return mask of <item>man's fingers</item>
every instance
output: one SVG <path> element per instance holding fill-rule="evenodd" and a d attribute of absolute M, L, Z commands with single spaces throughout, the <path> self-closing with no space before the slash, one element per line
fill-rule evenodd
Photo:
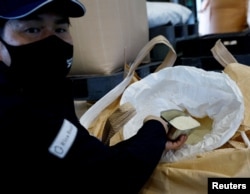
<path fill-rule="evenodd" d="M 166 146 L 166 150 L 176 150 L 181 148 L 184 144 L 187 139 L 187 136 L 185 135 L 181 135 L 177 140 L 173 141 L 169 141 L 167 142 L 165 148 Z"/>

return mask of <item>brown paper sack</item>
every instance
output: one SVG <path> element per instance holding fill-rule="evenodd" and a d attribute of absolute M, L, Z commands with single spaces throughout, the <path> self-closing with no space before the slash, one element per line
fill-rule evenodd
<path fill-rule="evenodd" d="M 140 49 L 148 42 L 149 38 L 146 4 L 145 0 L 87 0 L 80 0 L 86 6 L 86 15 L 82 18 L 71 18 L 71 24 L 72 26 L 71 33 L 73 37 L 74 45 L 74 56 L 73 65 L 70 73 L 71 75 L 94 74 L 110 74 L 122 70 L 125 63 L 129 63 L 134 60 Z"/>
<path fill-rule="evenodd" d="M 207 34 L 218 33 L 239 32 L 245 30 L 247 27 L 247 14 L 248 0 L 204 0 L 202 3 L 202 8 L 198 11 L 199 17 L 199 31 L 200 35 L 205 35 Z"/>

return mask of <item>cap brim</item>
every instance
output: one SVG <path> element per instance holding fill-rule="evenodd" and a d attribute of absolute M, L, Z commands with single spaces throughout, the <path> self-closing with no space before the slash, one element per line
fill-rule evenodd
<path fill-rule="evenodd" d="M 0 18 L 7 19 L 19 19 L 27 16 L 35 12 L 48 5 L 53 4 L 55 4 L 59 1 L 47 0 L 42 0 L 31 3 L 30 3 L 27 5 L 20 6 L 18 9 L 13 10 L 13 11 L 0 16 Z M 81 2 L 74 0 L 70 0 L 68 1 L 64 1 L 65 5 L 64 8 L 60 7 L 62 6 L 58 6 L 58 10 L 63 9 L 63 12 L 64 13 L 68 16 L 71 17 L 79 17 L 84 16 L 84 15 L 86 11 L 85 7 Z M 60 4 L 59 4 L 58 5 L 62 5 Z"/>

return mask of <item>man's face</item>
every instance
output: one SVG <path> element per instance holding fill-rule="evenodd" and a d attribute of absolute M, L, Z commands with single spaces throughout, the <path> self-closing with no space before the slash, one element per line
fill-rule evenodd
<path fill-rule="evenodd" d="M 6 23 L 3 31 L 2 38 L 8 44 L 17 46 L 26 44 L 41 40 L 51 35 L 55 35 L 57 36 L 66 42 L 72 44 L 72 38 L 69 31 L 69 25 L 67 17 L 63 17 L 59 15 L 50 13 L 42 14 L 32 16 L 22 19 L 14 20 L 10 20 Z M 0 60 L 4 62 L 8 66 L 12 63 L 8 52 L 4 45 L 0 41 Z"/>

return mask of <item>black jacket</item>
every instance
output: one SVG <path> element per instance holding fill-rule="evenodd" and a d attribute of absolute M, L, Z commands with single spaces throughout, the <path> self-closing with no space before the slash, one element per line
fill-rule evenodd
<path fill-rule="evenodd" d="M 54 82 L 49 84 L 41 83 L 32 84 L 24 87 L 20 86 L 17 81 L 9 80 L 5 73 L 6 67 L 0 62 L 0 127 L 2 140 L 4 144 L 1 155 L 1 166 L 5 169 L 4 180 L 14 186 L 7 189 L 10 190 L 19 184 L 19 191 L 24 188 L 24 191 L 32 190 L 35 194 L 38 190 L 50 191 L 54 190 L 57 193 L 69 191 L 72 193 L 109 193 L 129 194 L 138 193 L 140 189 L 148 179 L 161 158 L 167 138 L 163 126 L 157 121 L 148 121 L 139 131 L 134 137 L 112 146 L 106 146 L 96 138 L 90 135 L 86 129 L 80 124 L 75 113 L 70 81 L 66 79 L 60 82 Z M 65 144 L 68 149 L 66 154 L 62 159 L 54 153 L 52 144 L 60 132 L 64 133 L 60 141 Z M 62 122 L 70 124 L 74 128 L 68 127 L 75 132 L 75 136 L 71 134 L 67 136 L 65 131 L 62 126 Z M 70 139 L 68 145 L 67 138 Z"/>

